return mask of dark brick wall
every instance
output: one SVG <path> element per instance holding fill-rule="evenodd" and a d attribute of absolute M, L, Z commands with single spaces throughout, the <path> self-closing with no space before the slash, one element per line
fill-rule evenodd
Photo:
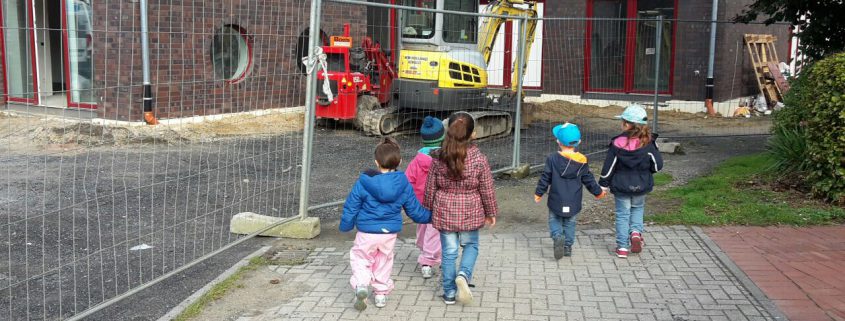
<path fill-rule="evenodd" d="M 744 34 L 774 34 L 777 38 L 776 45 L 778 58 L 785 63 L 788 53 L 788 44 L 789 28 L 785 25 L 774 25 L 766 26 L 762 24 L 721 24 L 717 30 L 717 40 L 714 77 L 715 82 L 714 95 L 714 100 L 719 101 L 729 100 L 734 98 L 759 94 L 759 88 L 756 82 L 752 65 L 746 46 L 743 41 Z M 720 1 L 720 15 L 719 20 L 730 20 L 738 13 L 749 4 L 753 2 L 752 0 L 732 0 L 730 1 Z"/>
<path fill-rule="evenodd" d="M 552 20 L 544 20 L 543 33 L 543 62 L 542 66 L 543 80 L 543 92 L 550 94 L 565 94 L 575 95 L 583 93 L 585 35 L 586 31 L 586 22 L 582 20 Z M 546 1 L 544 9 L 544 17 L 551 18 L 582 18 L 586 16 L 586 0 L 570 1 Z"/>
<path fill-rule="evenodd" d="M 310 0 L 225 0 L 213 2 L 194 0 L 170 1 L 151 1 L 149 11 L 151 70 L 156 116 L 162 119 L 236 112 L 303 105 L 305 77 L 300 73 L 296 51 L 298 37 L 309 25 Z M 142 113 L 142 82 L 138 3 L 127 1 L 110 1 L 94 6 L 94 23 L 95 87 L 102 88 L 98 111 L 101 118 L 120 120 L 140 120 Z M 243 81 L 232 85 L 215 76 L 211 60 L 212 39 L 216 29 L 225 24 L 235 24 L 245 29 L 252 44 L 253 64 L 249 73 Z M 353 36 L 360 37 L 366 20 L 365 9 L 361 6 L 342 6 L 328 3 L 324 5 L 323 30 L 329 35 L 340 35 L 344 20 L 352 23 Z"/>
<path fill-rule="evenodd" d="M 679 1 L 677 14 L 680 21 L 675 24 L 675 63 L 673 77 L 673 99 L 692 100 L 704 100 L 709 48 L 710 22 L 711 0 Z M 716 85 L 714 94 L 717 101 L 753 94 L 757 89 L 747 52 L 742 41 L 742 35 L 746 33 L 770 33 L 778 36 L 778 53 L 781 60 L 786 60 L 788 28 L 784 26 L 743 25 L 724 23 L 718 25 L 714 77 Z M 547 20 L 544 29 L 543 80 L 543 92 L 550 94 L 583 94 L 585 30 L 586 21 Z M 550 1 L 546 3 L 545 17 L 586 17 L 587 0 L 569 1 Z M 729 20 L 753 0 L 724 1 L 720 1 L 719 20 Z M 739 57 L 736 50 L 737 40 L 740 45 Z"/>

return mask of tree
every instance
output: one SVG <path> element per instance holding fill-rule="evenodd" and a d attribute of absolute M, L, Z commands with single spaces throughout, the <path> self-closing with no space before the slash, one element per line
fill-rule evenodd
<path fill-rule="evenodd" d="M 733 19 L 735 22 L 748 23 L 756 21 L 759 16 L 766 16 L 762 22 L 768 25 L 779 22 L 787 22 L 797 27 L 797 36 L 799 40 L 799 49 L 811 62 L 832 54 L 845 51 L 845 1 L 841 0 L 756 0 Z"/>

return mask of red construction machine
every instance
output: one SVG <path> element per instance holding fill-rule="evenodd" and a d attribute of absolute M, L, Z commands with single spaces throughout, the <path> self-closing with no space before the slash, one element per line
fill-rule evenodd
<path fill-rule="evenodd" d="M 327 56 L 328 72 L 318 71 L 318 82 L 316 116 L 320 118 L 325 118 L 339 120 L 353 120 L 355 126 L 362 129 L 368 133 L 378 134 L 380 126 L 379 121 L 384 117 L 374 117 L 373 113 L 382 109 L 381 107 L 389 103 L 391 86 L 396 75 L 385 52 L 378 43 L 373 42 L 371 38 L 365 36 L 360 47 L 353 48 L 348 24 L 345 24 L 343 36 L 331 36 L 330 45 L 321 47 Z M 331 102 L 322 90 L 323 82 L 328 81 L 335 97 Z"/>

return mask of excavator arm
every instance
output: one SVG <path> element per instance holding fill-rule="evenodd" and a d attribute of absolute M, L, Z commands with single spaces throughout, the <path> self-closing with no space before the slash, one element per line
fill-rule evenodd
<path fill-rule="evenodd" d="M 484 13 L 489 14 L 496 15 L 532 18 L 537 18 L 536 2 L 523 0 L 498 0 L 491 1 Z M 480 27 L 480 38 L 478 44 L 478 49 L 483 55 L 485 62 L 489 64 L 493 47 L 497 39 L 499 29 L 508 19 L 497 17 L 486 17 L 482 19 Z M 526 42 L 526 50 L 519 53 L 524 56 L 526 64 L 529 56 L 534 39 L 537 23 L 537 19 L 528 19 L 526 22 L 525 32 Z M 514 59 L 512 72 L 511 90 L 516 93 L 518 82 L 517 68 L 519 59 Z M 526 66 L 521 66 L 524 74 Z M 515 5 L 524 5 L 522 8 Z"/>

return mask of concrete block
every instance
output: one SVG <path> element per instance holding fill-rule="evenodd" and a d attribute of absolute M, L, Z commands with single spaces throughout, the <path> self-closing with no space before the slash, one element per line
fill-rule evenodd
<path fill-rule="evenodd" d="M 674 142 L 664 142 L 662 143 L 658 143 L 658 148 L 661 153 L 672 154 L 683 154 L 683 151 L 680 143 Z"/>
<path fill-rule="evenodd" d="M 529 176 L 531 172 L 530 168 L 531 168 L 529 164 L 523 164 L 505 173 L 510 177 L 516 179 L 521 179 L 525 178 Z"/>
<path fill-rule="evenodd" d="M 262 236 L 278 237 L 302 239 L 310 239 L 315 237 L 320 234 L 320 222 L 319 218 L 313 217 L 308 217 L 304 219 L 296 219 L 272 228 L 260 234 Z M 230 232 L 237 234 L 250 234 L 283 220 L 283 218 L 262 215 L 250 212 L 238 213 L 231 219 L 230 226 Z"/>

